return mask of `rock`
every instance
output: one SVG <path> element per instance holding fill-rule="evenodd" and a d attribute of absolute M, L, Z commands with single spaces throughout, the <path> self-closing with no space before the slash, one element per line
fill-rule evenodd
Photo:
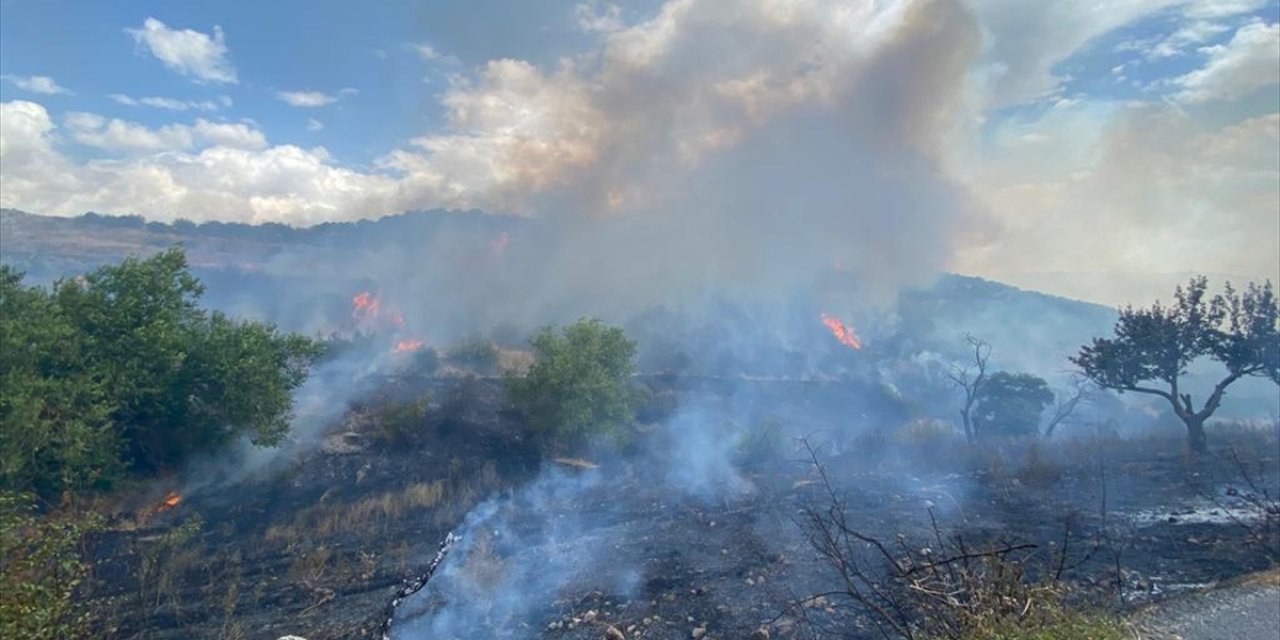
<path fill-rule="evenodd" d="M 622 632 L 612 625 L 607 625 L 604 636 L 605 640 L 625 640 L 625 636 Z"/>
<path fill-rule="evenodd" d="M 749 640 L 770 640 L 770 636 L 769 632 L 766 628 L 762 627 L 756 630 L 749 638 Z"/>
<path fill-rule="evenodd" d="M 291 635 L 284 635 L 276 640 L 307 640 L 299 636 Z"/>
<path fill-rule="evenodd" d="M 705 626 L 700 626 L 694 628 L 691 632 L 691 638 L 694 640 L 699 640 L 705 636 L 707 632 Z"/>

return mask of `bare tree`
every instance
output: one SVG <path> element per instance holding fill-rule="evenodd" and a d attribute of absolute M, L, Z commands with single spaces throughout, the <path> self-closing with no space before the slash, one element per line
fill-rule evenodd
<path fill-rule="evenodd" d="M 1044 439 L 1050 439 L 1053 435 L 1056 428 L 1068 420 L 1082 402 L 1088 403 L 1089 399 L 1096 390 L 1096 386 L 1087 378 L 1081 375 L 1073 375 L 1070 382 L 1070 388 L 1056 394 L 1056 400 L 1053 414 L 1047 422 L 1043 435 Z"/>
<path fill-rule="evenodd" d="M 967 441 L 972 443 L 975 435 L 973 420 L 973 411 L 981 390 L 987 379 L 987 365 L 991 350 L 990 343 L 967 333 L 964 338 L 973 351 L 973 363 L 964 365 L 953 364 L 946 375 L 952 383 L 964 393 L 964 403 L 960 412 L 964 431 Z"/>

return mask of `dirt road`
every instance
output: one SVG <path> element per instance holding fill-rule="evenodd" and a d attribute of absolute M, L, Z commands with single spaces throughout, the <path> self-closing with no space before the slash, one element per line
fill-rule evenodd
<path fill-rule="evenodd" d="M 1235 584 L 1166 603 L 1142 613 L 1136 621 L 1144 639 L 1155 640 L 1274 640 L 1280 636 L 1280 569 L 1252 576 Z"/>

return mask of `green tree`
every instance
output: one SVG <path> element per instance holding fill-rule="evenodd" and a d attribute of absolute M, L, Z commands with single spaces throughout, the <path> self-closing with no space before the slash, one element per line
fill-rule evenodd
<path fill-rule="evenodd" d="M 0 264 L 0 487 L 18 488 L 48 495 L 107 483 L 120 472 L 120 442 L 110 419 L 115 407 L 97 376 L 84 366 L 85 335 L 80 334 L 45 289 L 21 285 L 22 274 Z"/>
<path fill-rule="evenodd" d="M 534 430 L 568 443 L 578 442 L 594 434 L 615 432 L 634 418 L 636 395 L 630 380 L 635 368 L 636 345 L 618 328 L 609 326 L 596 319 L 583 319 L 558 331 L 550 327 L 542 329 L 532 341 L 535 359 L 526 376 L 508 374 L 507 385 L 510 398 L 526 417 Z"/>
<path fill-rule="evenodd" d="M 1207 451 L 1204 423 L 1219 407 L 1229 385 L 1246 376 L 1266 377 L 1280 386 L 1280 308 L 1269 280 L 1260 286 L 1251 282 L 1241 294 L 1227 283 L 1223 295 L 1208 297 L 1206 277 L 1193 277 L 1185 287 L 1176 287 L 1174 306 L 1166 307 L 1157 302 L 1151 308 L 1122 309 L 1113 338 L 1096 338 L 1071 359 L 1091 381 L 1101 387 L 1158 396 L 1169 402 L 1187 430 L 1188 444 L 1193 454 Z M 1191 395 L 1179 385 L 1190 364 L 1203 356 L 1223 364 L 1227 373 L 1214 386 L 1198 409 Z"/>
<path fill-rule="evenodd" d="M 238 321 L 197 307 L 201 285 L 189 272 L 181 249 L 171 249 L 147 259 L 130 258 L 81 277 L 55 283 L 51 292 L 21 286 L 21 275 L 7 268 L 0 272 L 0 382 L 0 487 L 49 494 L 112 479 L 123 468 L 144 473 L 179 465 L 195 452 L 215 449 L 244 434 L 260 445 L 278 442 L 288 430 L 292 391 L 304 381 L 310 362 L 319 352 L 319 345 L 306 337 L 279 332 L 273 325 Z"/>
<path fill-rule="evenodd" d="M 980 437 L 999 435 L 1014 436 L 1036 434 L 1043 410 L 1054 401 L 1054 395 L 1044 380 L 1032 374 L 1022 373 L 997 372 L 990 375 L 978 391 L 973 417 L 976 434 Z"/>

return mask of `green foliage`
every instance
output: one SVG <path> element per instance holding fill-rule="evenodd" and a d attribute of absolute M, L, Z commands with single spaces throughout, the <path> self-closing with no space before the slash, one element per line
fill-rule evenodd
<path fill-rule="evenodd" d="M 42 289 L 22 287 L 20 274 L 0 264 L 0 487 L 21 489 L 51 495 L 66 489 L 78 489 L 106 483 L 121 472 L 120 441 L 110 418 L 115 406 L 101 379 L 83 365 L 89 337 L 78 331 L 61 307 Z"/>
<path fill-rule="evenodd" d="M 75 279 L 56 282 L 51 291 L 21 285 L 21 275 L 5 268 L 0 275 L 0 320 L 3 324 L 0 403 L 0 487 L 48 494 L 108 482 L 125 469 L 143 473 L 177 466 L 195 452 L 217 448 L 244 434 L 260 445 L 278 442 L 288 430 L 292 391 L 303 382 L 319 346 L 307 337 L 279 332 L 273 325 L 239 321 L 200 309 L 196 303 L 203 287 L 188 271 L 183 251 L 174 248 L 147 259 L 129 259 Z"/>
<path fill-rule="evenodd" d="M 1045 380 L 1032 374 L 1022 373 L 997 372 L 988 377 L 978 391 L 973 419 L 977 435 L 981 437 L 1000 435 L 1010 436 L 1034 435 L 1037 431 L 1043 410 L 1053 402 L 1054 397 Z"/>
<path fill-rule="evenodd" d="M 1129 628 L 1121 621 L 1113 616 L 1073 610 L 1055 599 L 1050 599 L 1047 603 L 1030 609 L 1023 615 L 996 615 L 975 618 L 964 631 L 963 637 L 969 640 L 1128 640 L 1134 637 Z"/>
<path fill-rule="evenodd" d="M 636 398 L 630 379 L 634 372 L 635 343 L 627 338 L 621 329 L 609 326 L 596 319 L 583 319 L 558 331 L 550 327 L 544 328 L 532 340 L 535 359 L 526 376 L 507 375 L 507 387 L 510 398 L 526 417 L 534 430 L 567 443 L 577 442 L 595 434 L 614 433 L 634 418 Z"/>
<path fill-rule="evenodd" d="M 94 516 L 73 517 L 61 514 L 40 517 L 35 512 L 32 498 L 27 495 L 0 492 L 0 637 L 44 639 L 87 637 L 86 617 L 73 607 L 73 594 L 87 572 L 87 566 L 80 558 L 79 545 L 84 535 L 100 527 L 100 521 Z"/>
<path fill-rule="evenodd" d="M 1196 277 L 1175 289 L 1175 304 L 1169 308 L 1157 303 L 1148 308 L 1121 310 L 1113 338 L 1096 338 L 1071 359 L 1091 381 L 1104 388 L 1155 395 L 1163 398 L 1173 406 L 1176 415 L 1186 424 L 1192 450 L 1204 450 L 1203 423 L 1217 409 L 1228 386 L 1241 377 L 1252 376 L 1265 377 L 1280 385 L 1280 306 L 1269 281 L 1260 286 L 1251 282 L 1242 294 L 1227 284 L 1222 295 L 1208 297 L 1206 277 Z M 1202 406 L 1197 409 L 1190 395 L 1179 390 L 1179 382 L 1190 363 L 1203 356 L 1223 364 L 1228 374 L 1217 383 Z"/>

